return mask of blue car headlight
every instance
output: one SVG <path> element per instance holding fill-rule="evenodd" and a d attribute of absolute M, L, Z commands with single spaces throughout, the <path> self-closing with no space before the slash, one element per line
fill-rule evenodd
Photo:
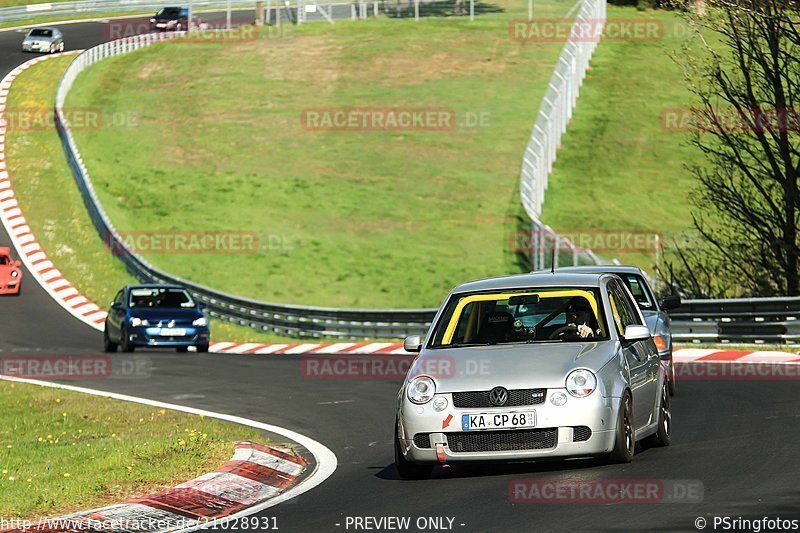
<path fill-rule="evenodd" d="M 192 322 L 192 325 L 195 326 L 200 327 L 204 327 L 208 325 L 208 321 L 206 317 L 203 316 L 196 319 Z"/>
<path fill-rule="evenodd" d="M 140 317 L 131 317 L 130 320 L 130 325 L 133 327 L 145 326 L 149 326 L 149 324 L 148 320 L 139 318 Z"/>

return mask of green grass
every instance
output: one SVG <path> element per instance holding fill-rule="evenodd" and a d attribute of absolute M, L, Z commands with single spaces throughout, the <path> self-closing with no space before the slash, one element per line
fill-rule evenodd
<path fill-rule="evenodd" d="M 689 107 L 691 100 L 680 66 L 669 57 L 670 52 L 679 49 L 688 32 L 677 14 L 669 12 L 638 12 L 632 8 L 608 7 L 608 20 L 630 19 L 643 20 L 656 18 L 664 22 L 665 36 L 657 42 L 627 41 L 602 41 L 597 48 L 570 125 L 564 137 L 550 179 L 542 216 L 543 221 L 561 232 L 589 233 L 599 231 L 658 233 L 668 237 L 691 228 L 689 194 L 693 179 L 683 166 L 699 157 L 687 144 L 688 134 L 664 129 L 662 119 L 663 110 Z M 651 269 L 657 260 L 653 251 L 622 253 L 615 249 L 597 250 L 600 255 Z"/>
<path fill-rule="evenodd" d="M 127 271 L 122 263 L 107 249 L 94 228 L 68 166 L 57 134 L 53 128 L 12 128 L 8 132 L 6 145 L 7 163 L 16 196 L 28 223 L 41 246 L 63 274 L 81 293 L 102 307 L 111 301 L 120 287 L 137 281 Z M 25 110 L 41 115 L 52 108 L 57 83 L 62 73 L 74 57 L 52 58 L 28 69 L 15 80 L 10 93 L 7 107 L 11 112 Z M 278 342 L 286 340 L 276 336 L 260 333 L 251 329 L 216 320 L 211 321 L 212 339 L 246 342 Z"/>
<path fill-rule="evenodd" d="M 524 2 L 501 2 L 505 11 L 479 16 L 473 24 L 466 19 L 378 20 L 305 25 L 280 38 L 243 43 L 171 43 L 106 61 L 89 69 L 78 81 L 67 105 L 133 112 L 139 119 L 135 126 L 75 132 L 102 203 L 117 227 L 123 230 L 257 230 L 263 244 L 275 239 L 278 247 L 263 246 L 256 254 L 147 255 L 153 263 L 171 273 L 236 294 L 276 302 L 347 307 L 435 307 L 452 286 L 467 279 L 520 271 L 508 244 L 518 206 L 517 184 L 522 152 L 562 43 L 522 43 L 509 40 L 508 21 L 525 15 Z M 304 109 L 341 107 L 448 108 L 460 115 L 485 113 L 491 120 L 487 127 L 449 131 L 363 132 L 324 132 L 304 130 L 299 116 Z M 572 5 L 564 2 L 540 2 L 539 16 L 561 15 Z"/>
<path fill-rule="evenodd" d="M 264 437 L 254 430 L 193 415 L 37 386 L 0 381 L 0 403 L 3 407 L 3 423 L 0 431 L 0 517 L 34 518 L 87 509 L 142 496 L 178 484 L 215 469 L 231 457 L 235 440 L 265 441 Z"/>

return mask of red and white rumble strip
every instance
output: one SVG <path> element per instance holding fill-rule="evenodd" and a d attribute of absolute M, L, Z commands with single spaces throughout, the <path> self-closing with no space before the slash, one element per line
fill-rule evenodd
<path fill-rule="evenodd" d="M 780 351 L 758 351 L 682 348 L 677 348 L 673 354 L 673 360 L 677 363 L 722 363 L 726 362 L 731 363 L 800 363 L 800 354 Z"/>
<path fill-rule="evenodd" d="M 313 354 L 321 355 L 328 354 L 344 355 L 348 354 L 359 355 L 411 355 L 403 349 L 403 343 L 387 343 L 373 342 L 324 344 L 323 343 L 273 344 L 219 342 L 211 344 L 210 351 L 217 353 L 258 355 Z M 679 363 L 706 362 L 769 363 L 782 362 L 800 363 L 800 354 L 780 351 L 758 351 L 682 348 L 676 348 L 673 354 L 674 361 Z"/>
<path fill-rule="evenodd" d="M 215 521 L 228 517 L 249 507 L 277 496 L 296 484 L 307 466 L 305 460 L 286 451 L 247 441 L 235 443 L 235 453 L 231 460 L 215 471 L 156 494 L 105 507 L 27 523 L 2 531 L 9 532 L 37 531 L 42 532 L 121 531 L 162 532 L 183 530 L 200 526 L 212 526 Z"/>
<path fill-rule="evenodd" d="M 61 305 L 80 320 L 97 329 L 103 329 L 106 312 L 78 292 L 53 264 L 41 248 L 26 221 L 14 195 L 11 178 L 7 170 L 5 151 L 7 128 L 3 118 L 10 88 L 15 78 L 32 66 L 50 58 L 76 54 L 81 51 L 69 52 L 37 57 L 19 66 L 9 73 L 0 83 L 0 219 L 25 265 L 42 287 Z"/>

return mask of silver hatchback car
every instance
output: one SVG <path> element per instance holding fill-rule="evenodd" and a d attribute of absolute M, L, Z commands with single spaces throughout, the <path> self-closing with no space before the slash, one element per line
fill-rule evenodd
<path fill-rule="evenodd" d="M 399 392 L 395 432 L 395 462 L 401 478 L 427 478 L 436 463 L 497 460 L 514 461 L 556 457 L 603 456 L 615 462 L 631 462 L 637 440 L 646 439 L 650 445 L 669 446 L 671 438 L 671 406 L 664 365 L 640 311 L 624 282 L 614 274 L 566 274 L 557 272 L 528 274 L 468 282 L 454 289 L 437 312 L 424 343 L 418 335 L 406 338 L 405 349 L 418 353 Z"/>
<path fill-rule="evenodd" d="M 668 311 L 680 307 L 682 299 L 676 295 L 671 295 L 659 300 L 655 298 L 654 293 L 643 271 L 637 267 L 618 265 L 599 265 L 597 266 L 563 267 L 558 269 L 559 272 L 586 273 L 610 273 L 615 274 L 621 278 L 631 292 L 639 308 L 652 335 L 660 356 L 666 367 L 670 394 L 674 396 L 676 389 L 676 374 L 672 356 L 673 348 L 670 319 Z"/>
<path fill-rule="evenodd" d="M 22 43 L 22 52 L 28 52 L 55 53 L 64 51 L 65 47 L 63 36 L 57 28 L 49 27 L 34 28 L 28 31 L 25 36 Z"/>

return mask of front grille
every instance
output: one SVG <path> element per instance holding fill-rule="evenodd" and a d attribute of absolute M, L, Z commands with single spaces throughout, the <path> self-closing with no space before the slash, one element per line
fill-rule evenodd
<path fill-rule="evenodd" d="M 514 407 L 543 404 L 545 400 L 547 389 L 519 389 L 508 391 L 509 395 L 507 403 L 503 407 Z M 454 407 L 459 408 L 491 408 L 496 406 L 492 405 L 490 401 L 490 391 L 472 391 L 468 392 L 456 392 L 452 394 Z"/>
<path fill-rule="evenodd" d="M 590 428 L 586 426 L 578 426 L 573 428 L 573 442 L 581 442 L 589 440 L 592 434 L 592 432 Z"/>
<path fill-rule="evenodd" d="M 426 449 L 431 448 L 430 435 L 427 433 L 417 433 L 413 439 L 414 443 L 417 448 Z"/>
<path fill-rule="evenodd" d="M 448 447 L 452 453 L 467 452 L 487 452 L 546 449 L 555 447 L 557 438 L 557 428 L 547 428 L 543 429 L 495 431 L 486 431 L 446 433 Z"/>

